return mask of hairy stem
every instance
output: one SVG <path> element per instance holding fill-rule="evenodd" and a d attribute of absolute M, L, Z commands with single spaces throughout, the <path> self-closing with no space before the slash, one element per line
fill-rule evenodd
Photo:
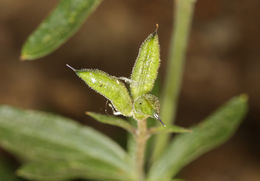
<path fill-rule="evenodd" d="M 136 145 L 137 143 L 136 152 L 136 167 L 139 177 L 139 181 L 143 181 L 144 179 L 144 164 L 146 143 L 149 136 L 148 137 L 147 126 L 146 119 L 142 120 L 138 120 L 137 122 L 138 124 L 138 128 L 136 134 Z"/>
<path fill-rule="evenodd" d="M 195 0 L 175 0 L 174 21 L 171 42 L 169 60 L 166 72 L 166 79 L 164 83 L 164 86 L 162 90 L 161 110 L 161 117 L 164 122 L 169 125 L 175 120 L 176 114 L 179 93 L 180 91 L 182 77 L 186 51 L 187 47 L 188 38 L 191 27 L 191 21 L 192 19 Z M 158 135 L 156 140 L 155 147 L 153 155 L 153 160 L 157 159 L 157 158 L 161 153 L 164 149 L 167 144 L 169 137 L 170 136 L 166 134 Z"/>

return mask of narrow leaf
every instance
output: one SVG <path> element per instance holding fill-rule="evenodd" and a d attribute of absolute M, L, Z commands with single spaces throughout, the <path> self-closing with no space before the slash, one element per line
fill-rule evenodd
<path fill-rule="evenodd" d="M 158 70 L 160 62 L 160 53 L 159 42 L 157 33 L 157 29 L 155 32 L 149 35 L 145 41 L 144 41 L 139 50 L 139 54 L 136 61 L 132 71 L 130 87 L 131 93 L 134 100 L 140 96 L 141 96 L 148 93 L 152 90 L 154 83 L 157 77 Z"/>
<path fill-rule="evenodd" d="M 119 118 L 114 116 L 109 116 L 105 115 L 92 112 L 86 112 L 86 114 L 90 116 L 96 120 L 102 123 L 107 124 L 108 124 L 120 127 L 128 131 L 133 134 L 135 131 L 134 127 L 125 120 Z"/>
<path fill-rule="evenodd" d="M 84 127 L 72 120 L 62 117 L 37 111 L 26 111 L 6 106 L 0 106 L 0 144 L 2 147 L 19 156 L 31 160 L 41 161 L 50 160 L 79 160 L 85 158 L 89 158 L 99 160 L 112 165 L 123 170 L 128 170 L 129 159 L 124 150 L 117 145 L 114 141 L 98 132 L 86 126 Z"/>
<path fill-rule="evenodd" d="M 172 177 L 176 175 L 179 170 L 201 155 L 214 148 L 221 144 L 231 137 L 236 130 L 247 111 L 247 97 L 243 95 L 244 96 L 236 97 L 234 98 L 197 126 L 193 128 L 191 133 L 178 135 L 172 142 L 164 153 L 152 166 L 149 172 L 148 181 L 170 181 Z"/>
<path fill-rule="evenodd" d="M 150 134 L 154 134 L 169 133 L 185 133 L 192 132 L 192 130 L 188 129 L 178 126 L 174 125 L 169 125 L 171 126 L 162 127 L 164 126 L 154 127 L 150 128 L 149 130 Z"/>
<path fill-rule="evenodd" d="M 115 77 L 109 75 L 102 71 L 98 70 L 86 69 L 82 69 L 84 70 L 75 70 L 76 74 L 91 88 L 99 93 L 111 101 L 111 102 L 118 113 L 119 114 L 121 114 L 125 116 L 131 116 L 132 114 L 132 101 L 128 92 L 124 84 Z"/>
<path fill-rule="evenodd" d="M 17 174 L 22 177 L 26 178 L 30 180 L 44 181 L 48 180 L 49 181 L 61 181 L 66 180 L 77 179 L 82 178 L 80 179 L 103 180 L 120 180 L 124 181 L 125 179 L 130 180 L 127 175 L 126 175 L 118 169 L 102 162 L 95 160 L 76 160 L 72 161 L 59 161 L 37 162 L 31 162 L 23 166 L 18 170 Z"/>
<path fill-rule="evenodd" d="M 76 32 L 84 21 L 92 11 L 94 11 L 96 7 L 100 4 L 101 0 L 61 0 L 57 7 L 39 26 L 30 36 L 23 46 L 21 58 L 24 60 L 33 60 L 44 56 L 51 53 L 55 50 Z"/>

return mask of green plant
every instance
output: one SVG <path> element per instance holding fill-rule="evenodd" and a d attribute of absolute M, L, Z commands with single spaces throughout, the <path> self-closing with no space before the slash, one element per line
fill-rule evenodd
<path fill-rule="evenodd" d="M 120 127 L 129 132 L 128 149 L 124 150 L 111 139 L 89 127 L 80 125 L 71 119 L 37 111 L 24 110 L 6 106 L 0 106 L 0 145 L 23 161 L 22 167 L 18 169 L 17 174 L 30 180 L 67 180 L 78 178 L 97 180 L 148 181 L 174 181 L 179 170 L 204 153 L 226 141 L 235 132 L 247 110 L 247 97 L 243 95 L 233 98 L 198 125 L 188 129 L 172 125 L 177 105 L 177 99 L 181 81 L 184 58 L 193 9 L 194 0 L 176 1 L 176 16 L 174 35 L 170 60 L 166 77 L 166 82 L 162 96 L 162 108 L 161 113 L 162 121 L 159 117 L 159 99 L 150 93 L 156 79 L 160 61 L 157 27 L 154 33 L 150 34 L 141 46 L 130 79 L 111 76 L 104 72 L 99 70 L 86 69 L 78 70 L 70 67 L 88 86 L 107 98 L 110 102 L 115 115 L 121 115 L 128 117 L 131 121 L 122 119 L 117 116 L 109 116 L 88 111 L 87 114 L 100 122 Z M 100 2 L 99 0 L 63 0 L 53 12 L 31 36 L 25 44 L 22 53 L 22 59 L 34 59 L 45 55 L 53 51 L 73 34 L 87 16 Z M 148 139 L 157 134 L 152 158 L 145 159 L 145 151 Z M 151 118 L 165 122 L 166 126 L 161 125 L 148 127 L 147 123 Z M 53 30 L 56 21 L 64 22 L 59 25 L 58 34 Z M 169 133 L 181 133 L 172 140 L 168 138 Z M 149 163 L 147 171 L 144 170 L 144 163 Z M 123 81 L 130 85 L 130 95 L 126 85 Z M 170 77 L 174 77 L 174 84 L 170 83 Z M 18 179 L 11 176 L 5 175 L 12 180 Z"/>

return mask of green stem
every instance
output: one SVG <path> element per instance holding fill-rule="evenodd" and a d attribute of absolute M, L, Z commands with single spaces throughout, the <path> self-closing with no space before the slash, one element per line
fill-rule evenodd
<path fill-rule="evenodd" d="M 177 108 L 178 98 L 180 90 L 184 65 L 185 61 L 185 56 L 186 52 L 189 33 L 191 26 L 191 22 L 193 14 L 194 4 L 195 0 L 175 0 L 175 11 L 174 22 L 171 40 L 170 53 L 169 60 L 166 71 L 166 78 L 162 92 L 161 110 L 161 117 L 164 122 L 169 125 L 172 124 L 176 116 L 176 112 Z M 165 134 L 161 134 L 156 138 L 155 147 L 152 158 L 153 160 L 157 159 L 162 152 L 165 148 L 169 139 L 169 135 Z"/>
<path fill-rule="evenodd" d="M 136 141 L 137 145 L 136 149 L 136 167 L 139 179 L 138 181 L 143 181 L 144 179 L 144 167 L 145 151 L 146 143 L 149 136 L 148 137 L 147 126 L 146 119 L 142 120 L 138 120 L 138 128 L 136 134 Z"/>

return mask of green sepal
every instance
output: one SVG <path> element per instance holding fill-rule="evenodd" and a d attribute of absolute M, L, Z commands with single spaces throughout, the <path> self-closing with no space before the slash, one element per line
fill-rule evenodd
<path fill-rule="evenodd" d="M 113 105 L 117 112 L 118 110 L 119 114 L 121 114 L 128 117 L 132 116 L 132 101 L 127 89 L 125 86 L 125 84 L 120 81 L 115 77 L 111 76 L 104 72 L 99 70 L 87 69 L 77 70 L 73 69 L 78 76 L 91 88 L 108 99 Z"/>
<path fill-rule="evenodd" d="M 155 118 L 155 114 L 158 115 L 159 115 L 160 106 L 159 101 L 159 99 L 155 96 L 151 94 L 146 94 L 142 96 L 139 96 L 134 102 L 134 116 L 137 120 L 141 120 L 145 119 L 149 117 Z"/>
<path fill-rule="evenodd" d="M 159 42 L 157 33 L 157 29 L 154 33 L 150 34 L 140 47 L 138 56 L 132 71 L 131 78 L 130 88 L 132 96 L 134 100 L 140 96 L 141 96 L 148 93 L 152 90 L 154 83 L 157 77 L 159 65 L 160 65 L 160 53 Z"/>

